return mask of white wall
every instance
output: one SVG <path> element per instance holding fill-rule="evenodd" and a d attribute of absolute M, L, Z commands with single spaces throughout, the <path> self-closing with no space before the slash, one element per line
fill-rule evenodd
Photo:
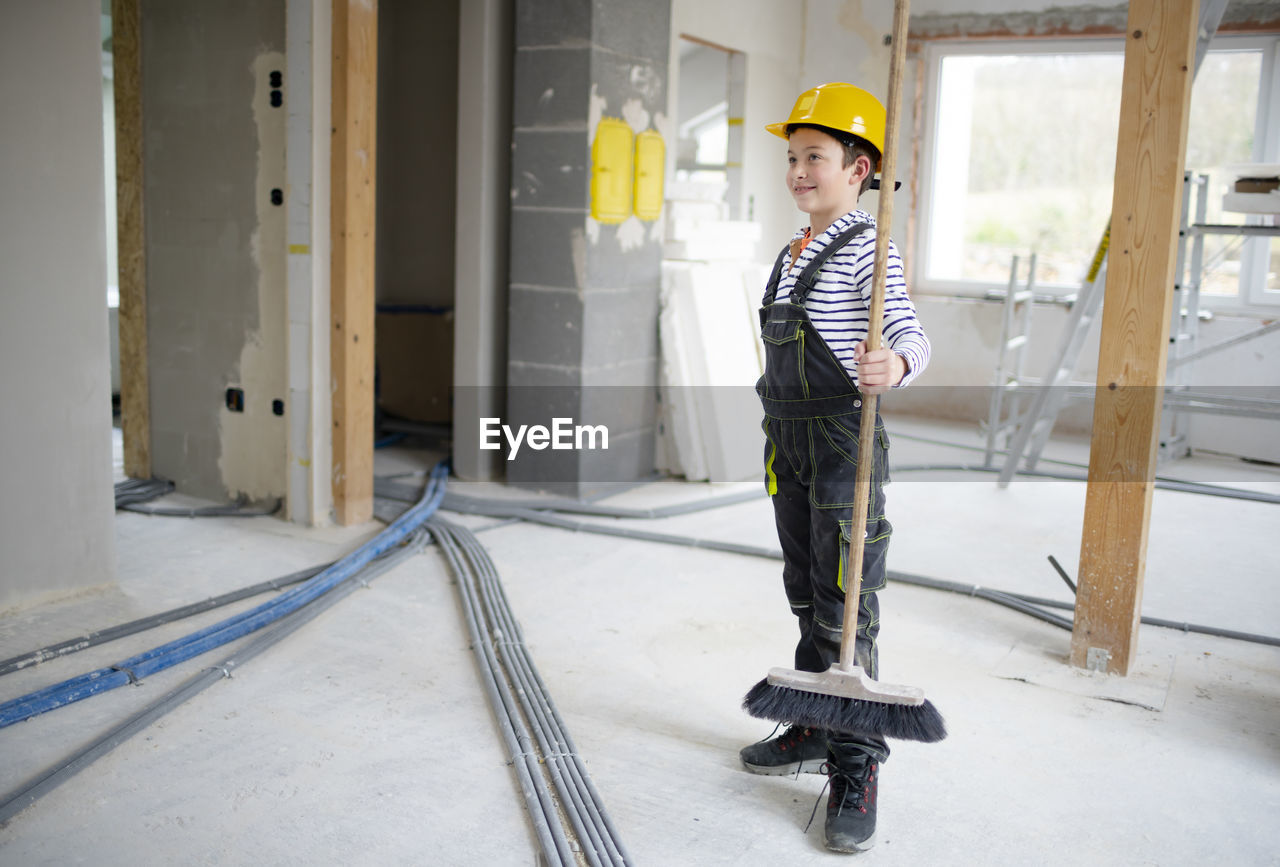
<path fill-rule="evenodd" d="M 1272 333 L 1195 361 L 1188 383 L 1193 391 L 1212 391 L 1234 396 L 1280 400 L 1280 332 Z M 1198 414 L 1191 417 L 1190 438 L 1193 447 L 1218 451 L 1254 459 L 1280 462 L 1280 422 L 1215 415 Z M 1262 322 L 1253 317 L 1218 316 L 1211 322 L 1201 324 L 1197 341 L 1201 349 L 1257 329 Z M 1274 318 L 1280 318 L 1278 309 Z"/>
<path fill-rule="evenodd" d="M 29 603 L 75 589 L 114 581 L 115 568 L 107 324 L 100 27 L 100 0 L 63 0 L 57 3 L 0 0 L 0 115 L 6 119 L 0 146 L 0 407 L 0 447 L 6 496 L 0 499 L 0 608 Z"/>

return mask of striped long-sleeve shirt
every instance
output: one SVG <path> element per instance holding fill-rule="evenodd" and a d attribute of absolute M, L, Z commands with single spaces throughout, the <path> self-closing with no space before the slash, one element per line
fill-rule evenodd
<path fill-rule="evenodd" d="M 874 217 L 863 211 L 855 210 L 836 220 L 825 232 L 809 241 L 792 269 L 790 251 L 783 258 L 783 274 L 776 293 L 776 301 L 786 300 L 802 270 L 823 248 L 846 228 L 857 223 L 868 223 L 872 226 L 832 255 L 820 270 L 805 304 L 806 311 L 820 334 L 856 382 L 857 366 L 854 360 L 854 348 L 867 336 L 876 233 Z M 908 370 L 897 387 L 905 386 L 923 371 L 930 359 L 930 343 L 918 320 L 914 306 L 907 293 L 902 260 L 891 239 L 889 246 L 883 325 L 884 344 L 906 359 Z M 795 235 L 796 241 L 804 237 L 805 228 Z"/>

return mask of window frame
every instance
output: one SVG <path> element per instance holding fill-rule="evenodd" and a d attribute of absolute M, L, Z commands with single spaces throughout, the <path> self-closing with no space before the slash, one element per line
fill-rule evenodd
<path fill-rule="evenodd" d="M 921 144 L 918 171 L 917 231 L 911 247 L 916 264 L 912 288 L 924 295 L 967 298 L 988 298 L 1007 289 L 1007 281 L 995 282 L 928 277 L 928 258 L 934 224 L 932 185 L 937 171 L 941 72 L 943 60 L 949 57 L 1006 54 L 1012 55 L 1114 53 L 1124 54 L 1123 35 L 1113 37 L 1009 38 L 974 40 L 931 40 L 923 46 L 921 118 L 920 129 Z M 1260 50 L 1262 54 L 1252 162 L 1280 162 L 1280 107 L 1273 98 L 1280 95 L 1280 33 L 1218 35 L 1210 42 L 1210 51 Z M 1266 238 L 1242 254 L 1240 288 L 1234 296 L 1201 295 L 1201 309 L 1232 314 L 1274 316 L 1280 303 L 1280 291 L 1266 292 L 1265 278 L 1268 261 Z M 1038 296 L 1068 297 L 1078 291 L 1079 285 L 1048 284 L 1036 287 Z M 1235 214 L 1229 220 L 1251 225 L 1264 222 L 1264 215 Z M 1105 226 L 1098 226 L 1099 239 Z"/>

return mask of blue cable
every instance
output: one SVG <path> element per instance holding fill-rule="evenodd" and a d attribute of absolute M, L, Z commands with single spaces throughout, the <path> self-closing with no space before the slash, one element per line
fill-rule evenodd
<path fill-rule="evenodd" d="M 139 654 L 114 665 L 86 673 L 0 704 L 0 728 L 108 690 L 134 682 L 211 650 L 278 620 L 330 590 L 400 543 L 437 510 L 444 496 L 450 464 L 443 460 L 432 469 L 423 497 L 376 537 L 312 578 L 267 602 L 186 636 Z"/>

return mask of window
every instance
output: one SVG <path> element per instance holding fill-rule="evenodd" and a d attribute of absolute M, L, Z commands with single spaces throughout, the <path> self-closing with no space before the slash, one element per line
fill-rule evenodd
<path fill-rule="evenodd" d="M 927 48 L 926 131 L 921 230 L 917 247 L 917 285 L 926 291 L 979 295 L 1007 284 L 1011 256 L 1037 252 L 1037 286 L 1046 291 L 1070 292 L 1079 287 L 1098 246 L 1110 215 L 1123 68 L 1123 43 L 1119 40 L 934 44 Z M 1239 164 L 1275 162 L 1280 155 L 1280 109 L 1271 105 L 1276 72 L 1276 38 L 1221 37 L 1213 42 L 1194 83 L 1186 163 L 1192 172 L 1209 174 L 1207 223 L 1258 223 L 1270 217 L 1222 211 L 1223 196 L 1237 177 Z M 1280 303 L 1280 240 L 1218 235 L 1207 237 L 1202 292 L 1204 304 L 1221 307 Z"/>

